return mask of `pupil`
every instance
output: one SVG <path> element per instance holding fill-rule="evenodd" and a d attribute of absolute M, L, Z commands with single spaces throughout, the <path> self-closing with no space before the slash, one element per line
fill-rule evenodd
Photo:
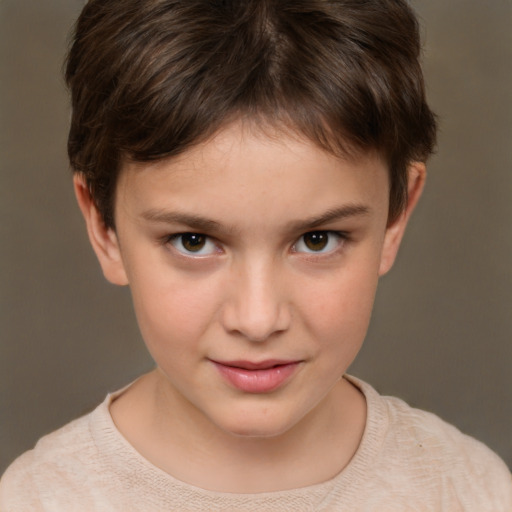
<path fill-rule="evenodd" d="M 182 236 L 182 243 L 184 248 L 188 251 L 192 252 L 196 252 L 200 250 L 204 247 L 205 243 L 205 236 L 198 234 L 186 234 Z"/>
<path fill-rule="evenodd" d="M 328 242 L 328 237 L 327 233 L 321 232 L 312 232 L 304 235 L 304 241 L 307 247 L 311 250 L 315 251 L 319 251 L 325 248 Z"/>

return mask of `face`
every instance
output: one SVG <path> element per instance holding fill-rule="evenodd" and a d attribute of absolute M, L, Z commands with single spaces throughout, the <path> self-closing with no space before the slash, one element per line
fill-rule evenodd
<path fill-rule="evenodd" d="M 157 162 L 127 165 L 119 179 L 115 207 L 116 233 L 108 232 L 110 246 L 100 258 L 107 278 L 119 284 L 129 283 L 142 335 L 158 367 L 160 378 L 175 406 L 202 417 L 209 425 L 239 436 L 271 436 L 283 433 L 328 406 L 330 394 L 357 354 L 367 330 L 379 275 L 389 268 L 400 238 L 395 227 L 387 227 L 389 185 L 386 165 L 375 155 L 351 161 L 332 156 L 310 143 L 287 134 L 270 137 L 234 124 L 206 143 L 177 158 Z"/>

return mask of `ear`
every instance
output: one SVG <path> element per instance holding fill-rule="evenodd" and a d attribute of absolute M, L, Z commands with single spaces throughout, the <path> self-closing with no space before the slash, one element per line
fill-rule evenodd
<path fill-rule="evenodd" d="M 414 162 L 408 166 L 408 200 L 405 209 L 395 221 L 387 227 L 384 242 L 379 271 L 380 276 L 388 272 L 391 268 L 394 262 L 409 219 L 421 195 L 425 183 L 426 175 L 426 168 L 424 163 Z"/>
<path fill-rule="evenodd" d="M 91 196 L 89 188 L 86 183 L 83 175 L 78 173 L 74 175 L 74 188 L 76 197 L 81 211 L 84 217 L 90 242 L 96 254 L 103 271 L 105 278 L 110 282 L 117 285 L 126 285 L 128 282 L 122 259 L 118 240 L 115 231 L 111 228 L 106 227 L 100 214 Z"/>

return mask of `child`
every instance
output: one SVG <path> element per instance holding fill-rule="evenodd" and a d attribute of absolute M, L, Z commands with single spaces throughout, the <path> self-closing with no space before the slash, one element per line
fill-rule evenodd
<path fill-rule="evenodd" d="M 390 269 L 425 179 L 425 163 L 435 144 L 435 119 L 425 102 L 416 19 L 402 0 L 183 0 L 90 0 L 78 22 L 65 73 L 74 100 L 69 149 L 76 193 L 92 245 L 109 282 L 130 286 L 141 332 L 157 368 L 108 398 L 96 410 L 44 438 L 10 467 L 0 485 L 0 510 L 117 510 L 121 511 L 198 510 L 446 510 L 503 511 L 512 509 L 512 482 L 505 464 L 485 447 L 430 414 L 412 409 L 397 399 L 379 396 L 369 385 L 345 374 L 366 334 L 378 278 Z"/>

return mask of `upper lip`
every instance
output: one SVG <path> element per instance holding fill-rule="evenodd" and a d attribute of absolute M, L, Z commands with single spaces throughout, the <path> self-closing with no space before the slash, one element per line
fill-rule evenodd
<path fill-rule="evenodd" d="M 220 365 L 247 370 L 260 370 L 269 369 L 274 367 L 298 363 L 301 361 L 295 360 L 268 359 L 259 362 L 255 362 L 244 360 L 223 361 L 213 360 L 211 361 Z"/>

